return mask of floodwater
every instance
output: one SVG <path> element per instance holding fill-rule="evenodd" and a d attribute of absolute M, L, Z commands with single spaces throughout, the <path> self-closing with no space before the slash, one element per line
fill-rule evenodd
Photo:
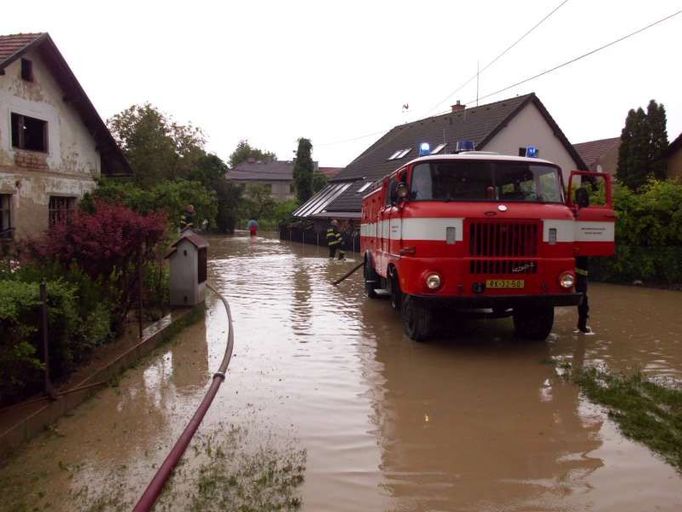
<path fill-rule="evenodd" d="M 440 339 L 418 344 L 407 339 L 388 301 L 365 299 L 360 271 L 336 288 L 330 284 L 358 262 L 328 261 L 324 249 L 260 237 L 253 239 L 237 236 L 210 239 L 209 278 L 229 299 L 235 320 L 235 351 L 226 380 L 199 431 L 218 432 L 233 424 L 251 433 L 243 439 L 244 445 L 264 443 L 306 450 L 305 480 L 300 490 L 304 510 L 488 511 L 593 510 L 603 511 L 682 510 L 682 476 L 644 446 L 624 438 L 600 408 L 587 402 L 552 362 L 571 362 L 574 366 L 602 364 L 617 370 L 641 370 L 652 376 L 682 381 L 682 292 L 596 284 L 590 290 L 594 336 L 574 335 L 575 308 L 558 308 L 554 331 L 546 344 L 513 341 L 511 320 L 455 321 Z M 106 488 L 114 481 L 130 504 L 137 498 L 199 402 L 224 349 L 226 320 L 221 302 L 209 296 L 207 318 L 180 334 L 176 340 L 123 376 L 118 388 L 105 390 L 28 445 L 0 471 L 1 495 L 0 510 L 16 510 L 20 495 L 52 510 L 74 510 L 78 491 Z M 186 454 L 191 469 L 193 450 Z"/>

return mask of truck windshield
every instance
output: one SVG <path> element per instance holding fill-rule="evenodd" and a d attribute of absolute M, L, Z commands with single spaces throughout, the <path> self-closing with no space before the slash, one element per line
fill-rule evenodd
<path fill-rule="evenodd" d="M 450 160 L 422 163 L 415 166 L 412 173 L 410 199 L 416 201 L 514 201 L 563 203 L 563 194 L 558 167 L 546 164 L 538 164 L 521 161 Z"/>

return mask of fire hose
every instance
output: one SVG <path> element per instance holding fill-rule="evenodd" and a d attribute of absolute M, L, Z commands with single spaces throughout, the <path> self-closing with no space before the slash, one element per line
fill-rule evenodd
<path fill-rule="evenodd" d="M 340 278 L 333 282 L 332 284 L 336 286 L 337 285 L 341 282 L 348 278 L 351 275 L 359 269 L 364 266 L 364 260 L 363 262 L 359 264 Z"/>
<path fill-rule="evenodd" d="M 229 304 L 223 295 L 210 285 L 206 286 L 221 299 L 226 309 L 228 320 L 228 327 L 227 344 L 224 356 L 219 368 L 213 375 L 212 381 L 201 403 L 171 450 L 135 506 L 134 512 L 146 512 L 151 510 L 162 491 L 165 484 L 184 453 L 210 406 L 220 386 L 225 379 L 227 370 L 232 354 L 234 342 L 234 336 L 231 312 Z"/>

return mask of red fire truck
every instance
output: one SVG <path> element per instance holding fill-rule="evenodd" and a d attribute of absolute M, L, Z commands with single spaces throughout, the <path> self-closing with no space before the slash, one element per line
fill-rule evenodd
<path fill-rule="evenodd" d="M 434 311 L 442 310 L 495 317 L 513 316 L 516 336 L 528 339 L 545 339 L 553 327 L 555 306 L 577 305 L 582 297 L 575 290 L 575 257 L 580 256 L 609 256 L 615 252 L 614 233 L 616 215 L 612 207 L 610 175 L 574 170 L 565 193 L 561 169 L 557 165 L 542 159 L 468 151 L 452 155 L 424 156 L 411 161 L 377 183 L 376 188 L 363 198 L 361 224 L 361 251 L 364 255 L 366 293 L 371 299 L 388 292 L 393 307 L 400 311 L 405 333 L 417 342 L 428 338 L 432 331 Z M 604 202 L 590 206 L 586 184 L 597 185 L 603 179 Z"/>

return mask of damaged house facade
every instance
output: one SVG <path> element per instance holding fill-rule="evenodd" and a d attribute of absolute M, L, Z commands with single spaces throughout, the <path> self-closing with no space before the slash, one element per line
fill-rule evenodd
<path fill-rule="evenodd" d="M 68 218 L 82 196 L 95 188 L 97 178 L 103 175 L 114 176 L 131 175 L 131 169 L 123 154 L 51 38 L 47 33 L 0 36 L 0 238 L 5 242 L 38 235 L 54 224 Z"/>
<path fill-rule="evenodd" d="M 332 219 L 339 220 L 349 234 L 348 249 L 357 248 L 362 199 L 382 178 L 418 156 L 420 143 L 428 143 L 431 155 L 454 153 L 458 142 L 462 140 L 473 141 L 476 150 L 511 155 L 525 154 L 526 148 L 535 147 L 538 157 L 554 162 L 562 168 L 565 183 L 571 170 L 587 169 L 586 164 L 536 95 L 532 93 L 472 108 L 459 104 L 451 106 L 451 112 L 394 127 L 368 148 L 332 179 L 326 187 L 292 213 L 297 221 L 281 229 L 280 238 L 296 241 L 325 244 L 323 234 Z"/>

